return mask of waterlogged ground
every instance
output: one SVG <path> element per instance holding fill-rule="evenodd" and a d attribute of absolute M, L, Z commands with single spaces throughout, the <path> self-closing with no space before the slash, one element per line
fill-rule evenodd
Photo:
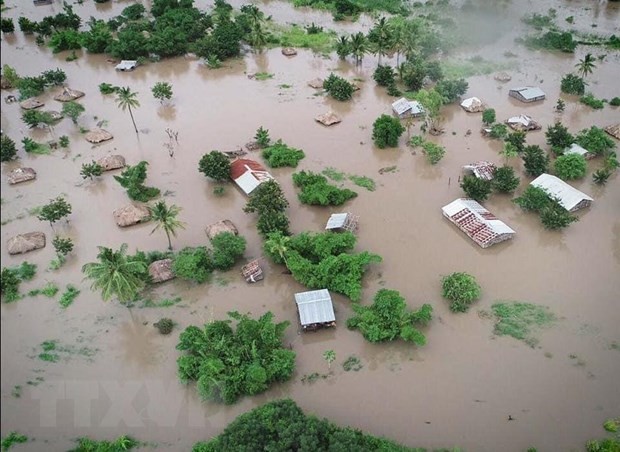
<path fill-rule="evenodd" d="M 2 435 L 14 429 L 36 439 L 19 450 L 67 450 L 76 436 L 110 438 L 127 433 L 170 450 L 188 450 L 194 442 L 218 434 L 236 416 L 273 398 L 291 397 L 306 411 L 411 445 L 431 448 L 459 446 L 469 451 L 580 450 L 587 439 L 603 436 L 602 421 L 620 413 L 620 332 L 620 183 L 617 175 L 604 187 L 593 186 L 590 175 L 601 163 L 591 161 L 586 179 L 573 185 L 594 197 L 594 206 L 578 214 L 581 220 L 562 232 L 545 232 L 536 216 L 522 213 L 507 196 L 494 195 L 485 205 L 518 232 L 515 239 L 482 251 L 442 217 L 440 208 L 462 194 L 458 184 L 462 165 L 482 158 L 502 163 L 498 145 L 479 136 L 480 116 L 451 105 L 443 111 L 445 134 L 433 139 L 449 150 L 436 167 L 404 145 L 392 150 L 374 149 L 370 136 L 373 119 L 390 111 L 391 100 L 370 78 L 377 60 L 367 56 L 361 68 L 303 51 L 290 60 L 275 49 L 228 63 L 223 69 L 209 70 L 193 58 L 179 58 L 145 66 L 131 73 L 116 73 L 104 56 L 83 55 L 71 64 L 18 33 L 2 41 L 2 63 L 14 66 L 21 75 L 32 75 L 58 66 L 67 72 L 69 86 L 87 93 L 81 102 L 87 109 L 79 124 L 88 128 L 100 121 L 116 137 L 102 146 L 91 146 L 68 119 L 53 129 L 54 136 L 69 135 L 71 146 L 47 156 L 20 155 L 20 161 L 2 165 L 2 266 L 16 265 L 25 260 L 38 264 L 37 278 L 22 285 L 22 293 L 54 281 L 63 291 L 68 283 L 83 290 L 74 303 L 62 310 L 56 298 L 30 297 L 1 307 Z M 365 278 L 364 304 L 382 287 L 399 290 L 413 307 L 430 302 L 436 316 L 426 331 L 428 342 L 422 349 L 403 344 L 371 345 L 344 326 L 351 304 L 341 296 L 334 296 L 338 328 L 313 334 L 299 335 L 293 293 L 304 289 L 279 268 L 264 261 L 266 280 L 251 286 L 242 281 L 238 268 L 215 276 L 210 284 L 195 287 L 180 281 L 165 283 L 148 296 L 155 300 L 179 296 L 183 301 L 169 308 L 125 308 L 114 302 L 104 303 L 82 278 L 81 265 L 95 259 L 98 245 L 118 248 L 123 242 L 142 250 L 165 249 L 164 234 L 151 234 L 151 224 L 120 230 L 113 221 L 112 210 L 128 203 L 127 195 L 108 173 L 97 182 L 83 182 L 79 174 L 81 164 L 111 153 L 122 153 L 130 164 L 148 160 L 148 184 L 167 192 L 166 201 L 183 207 L 181 218 L 187 225 L 173 242 L 176 248 L 206 244 L 205 225 L 228 217 L 248 240 L 247 259 L 262 256 L 254 217 L 241 212 L 246 198 L 231 185 L 222 198 L 213 196 L 213 186 L 197 170 L 198 159 L 211 149 L 229 150 L 246 143 L 260 125 L 270 130 L 270 135 L 307 152 L 299 168 L 318 171 L 330 166 L 347 173 L 372 177 L 378 185 L 373 193 L 358 187 L 359 196 L 345 207 L 361 217 L 358 248 L 380 254 L 385 261 L 372 267 Z M 548 1 L 498 8 L 471 30 L 491 44 L 468 49 L 462 57 L 477 55 L 503 63 L 517 61 L 510 85 L 499 84 L 490 75 L 470 78 L 468 95 L 476 95 L 496 109 L 499 120 L 524 112 L 546 126 L 560 116 L 553 112 L 561 78 L 587 52 L 608 55 L 591 76 L 590 88 L 598 98 L 617 97 L 620 54 L 596 48 L 579 48 L 574 56 L 527 51 L 513 43 L 524 27 L 517 20 L 523 13 L 555 6 L 561 19 L 570 15 L 587 31 L 596 22 L 598 32 L 619 32 L 620 12 L 607 4 L 573 1 L 563 10 L 559 2 Z M 186 326 L 223 318 L 230 309 L 258 315 L 270 309 L 278 319 L 292 322 L 285 339 L 297 353 L 297 371 L 290 382 L 230 407 L 201 402 L 194 388 L 180 385 L 176 377 L 177 333 Z M 77 248 L 61 271 L 45 271 L 54 254 L 52 246 L 23 256 L 8 256 L 3 244 L 16 233 L 42 229 L 51 240 L 52 230 L 27 211 L 63 193 L 74 207 L 69 223 L 56 225 L 56 233 L 73 238 Z M 559 321 L 539 334 L 536 348 L 507 337 L 494 337 L 493 322 L 478 312 L 506 298 L 550 306 Z M 483 288 L 483 297 L 468 314 L 453 315 L 440 296 L 440 275 L 462 270 L 475 275 Z M 321 231 L 332 210 L 300 206 L 287 168 L 272 171 L 289 197 L 292 231 Z M 368 27 L 370 18 L 353 25 L 335 25 L 328 14 L 294 9 L 284 2 L 270 2 L 260 5 L 279 22 L 312 23 L 347 32 Z M 305 82 L 332 72 L 366 80 L 351 102 L 339 103 L 318 95 Z M 568 107 L 560 119 L 574 132 L 591 125 L 605 126 L 620 120 L 620 110 L 608 106 L 597 112 L 564 95 Z M 134 111 L 140 134 L 136 136 L 127 113 L 97 91 L 103 81 L 137 90 L 141 107 Z M 1 129 L 17 142 L 27 135 L 43 141 L 52 138 L 48 131 L 29 131 L 21 121 L 17 104 L 2 104 Z M 507 97 L 508 86 L 534 83 L 547 92 L 546 102 L 524 105 Z M 33 166 L 39 175 L 35 182 L 9 187 L 5 176 L 18 165 Z M 127 4 L 123 2 L 98 7 L 88 3 L 75 8 L 85 16 L 113 17 Z M 156 81 L 169 81 L 175 90 L 172 104 L 163 106 L 150 95 L 150 88 Z M 337 354 L 333 377 L 302 384 L 303 375 L 328 372 L 322 353 L 330 348 Z M 330 108 L 343 117 L 343 123 L 327 129 L 312 119 Z M 46 362 L 38 358 L 45 340 L 57 340 L 59 362 Z M 179 325 L 171 336 L 160 336 L 152 324 L 165 315 Z M 61 9 L 59 2 L 50 7 L 19 6 L 35 20 Z M 360 358 L 364 368 L 346 373 L 339 364 L 352 354 Z M 178 131 L 179 142 L 172 159 L 168 154 L 166 128 Z M 51 91 L 43 97 L 47 109 L 61 110 Z M 531 132 L 527 143 L 544 145 L 544 132 Z M 256 81 L 246 75 L 257 72 L 274 73 L 272 80 Z M 378 169 L 396 165 L 396 172 L 379 175 Z M 509 50 L 518 56 L 508 59 L 502 55 Z M 18 18 L 18 8 L 4 14 Z M 517 159 L 507 162 L 522 170 Z M 521 190 L 530 180 L 522 176 Z"/>

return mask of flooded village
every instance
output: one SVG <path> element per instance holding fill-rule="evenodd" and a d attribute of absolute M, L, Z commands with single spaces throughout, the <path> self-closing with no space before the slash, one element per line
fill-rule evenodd
<path fill-rule="evenodd" d="M 620 133 L 620 1 L 439 0 L 430 2 L 278 1 L 187 2 L 170 0 L 47 2 L 3 0 L 1 54 L 2 201 L 1 406 L 2 450 L 259 450 L 267 444 L 277 450 L 349 450 L 618 451 L 620 444 L 620 182 L 617 157 Z M 253 432 L 261 405 L 265 419 L 277 413 L 287 420 Z M 337 425 L 364 431 L 363 439 Z M 332 428 L 302 415 L 328 420 Z M 145 54 L 129 54 L 132 44 Z"/>

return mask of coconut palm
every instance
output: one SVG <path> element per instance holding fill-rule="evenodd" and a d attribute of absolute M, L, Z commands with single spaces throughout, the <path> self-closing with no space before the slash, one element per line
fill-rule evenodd
<path fill-rule="evenodd" d="M 153 220 L 157 223 L 155 227 L 151 232 L 152 234 L 159 229 L 163 229 L 167 236 L 168 242 L 168 249 L 172 251 L 171 234 L 176 237 L 176 230 L 179 228 L 184 229 L 184 224 L 177 219 L 177 216 L 181 209 L 175 205 L 167 206 L 164 200 L 157 202 L 153 207 L 149 206 L 148 208 L 151 220 Z"/>
<path fill-rule="evenodd" d="M 268 240 L 265 241 L 265 248 L 268 252 L 273 253 L 277 253 L 282 259 L 287 266 L 286 253 L 289 249 L 288 246 L 290 242 L 290 237 L 283 235 L 279 233 L 270 234 Z"/>
<path fill-rule="evenodd" d="M 346 57 L 350 55 L 351 52 L 349 38 L 345 35 L 339 37 L 339 39 L 336 44 L 336 52 L 340 59 L 342 60 L 346 59 Z"/>
<path fill-rule="evenodd" d="M 351 54 L 355 57 L 356 65 L 360 65 L 362 63 L 363 57 L 368 51 L 368 44 L 366 36 L 361 32 L 356 33 L 356 34 L 351 36 L 350 43 Z"/>
<path fill-rule="evenodd" d="M 104 247 L 99 247 L 98 262 L 87 263 L 81 268 L 86 277 L 93 280 L 91 287 L 94 290 L 101 290 L 102 297 L 105 302 L 112 297 L 116 297 L 121 303 L 132 301 L 145 285 L 145 278 L 147 274 L 147 266 L 145 262 L 135 260 L 130 260 L 126 254 L 128 244 L 124 243 L 118 251 L 113 251 L 112 249 Z"/>
<path fill-rule="evenodd" d="M 393 29 L 391 25 L 385 17 L 381 17 L 375 24 L 373 28 L 369 31 L 368 39 L 371 43 L 373 47 L 374 53 L 378 54 L 378 64 L 381 65 L 381 57 L 387 55 L 392 46 L 393 34 Z"/>
<path fill-rule="evenodd" d="M 138 135 L 138 130 L 133 116 L 132 107 L 137 109 L 140 105 L 136 97 L 138 93 L 136 92 L 132 92 L 128 86 L 123 88 L 119 88 L 116 93 L 116 101 L 119 107 L 124 111 L 128 109 L 136 132 Z"/>
<path fill-rule="evenodd" d="M 594 56 L 590 53 L 587 53 L 583 59 L 579 60 L 579 63 L 575 65 L 577 67 L 577 71 L 583 80 L 590 74 L 592 74 L 593 70 L 596 66 L 594 62 L 595 60 Z"/>

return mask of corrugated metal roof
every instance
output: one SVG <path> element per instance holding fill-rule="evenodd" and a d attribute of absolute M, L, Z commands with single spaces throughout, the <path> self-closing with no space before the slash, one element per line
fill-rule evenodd
<path fill-rule="evenodd" d="M 532 122 L 533 121 L 531 117 L 527 115 L 522 114 L 520 115 L 511 117 L 506 120 L 506 123 L 511 124 L 520 124 L 525 127 L 529 127 L 529 126 Z"/>
<path fill-rule="evenodd" d="M 529 100 L 534 99 L 541 97 L 545 97 L 546 95 L 540 88 L 536 87 L 518 87 L 510 89 L 510 92 L 517 92 L 524 98 Z"/>
<path fill-rule="evenodd" d="M 392 103 L 392 108 L 395 113 L 399 115 L 401 115 L 405 113 L 409 110 L 411 109 L 411 105 L 410 105 L 408 100 L 404 98 L 401 98 L 396 101 Z"/>
<path fill-rule="evenodd" d="M 137 60 L 123 60 L 114 68 L 117 70 L 125 71 L 126 70 L 131 70 L 135 68 L 138 64 Z"/>
<path fill-rule="evenodd" d="M 247 171 L 233 181 L 248 195 L 261 183 L 254 175 L 251 171 Z"/>
<path fill-rule="evenodd" d="M 318 323 L 323 323 L 336 321 L 331 298 L 327 289 L 320 289 L 322 290 L 309 291 L 295 294 L 295 301 L 297 305 L 301 324 L 303 326 Z"/>
<path fill-rule="evenodd" d="M 496 168 L 495 164 L 487 161 L 479 161 L 474 163 L 463 166 L 464 169 L 472 171 L 475 176 L 480 179 L 489 180 L 493 180 L 494 172 Z"/>
<path fill-rule="evenodd" d="M 416 116 L 424 114 L 425 111 L 422 105 L 417 101 L 409 101 L 409 103 L 411 110 L 412 115 Z"/>
<path fill-rule="evenodd" d="M 348 216 L 348 213 L 339 213 L 337 214 L 332 214 L 328 220 L 327 224 L 325 228 L 326 229 L 336 229 L 341 228 L 344 226 Z"/>
<path fill-rule="evenodd" d="M 576 143 L 572 143 L 571 146 L 564 149 L 564 154 L 577 154 L 581 155 L 585 157 L 588 152 L 590 152 Z"/>
<path fill-rule="evenodd" d="M 559 203 L 568 211 L 572 211 L 578 204 L 584 200 L 592 202 L 592 198 L 584 193 L 576 189 L 557 177 L 546 173 L 533 180 L 530 185 L 541 188 L 553 197 L 557 198 Z"/>
<path fill-rule="evenodd" d="M 233 180 L 237 178 L 247 171 L 261 171 L 265 172 L 266 170 L 261 164 L 255 161 L 250 159 L 245 159 L 239 158 L 231 162 L 230 176 Z"/>

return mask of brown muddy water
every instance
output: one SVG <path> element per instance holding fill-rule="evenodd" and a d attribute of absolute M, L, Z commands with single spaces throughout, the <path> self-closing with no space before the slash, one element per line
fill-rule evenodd
<path fill-rule="evenodd" d="M 2 220 L 15 219 L 2 227 L 2 266 L 16 265 L 27 259 L 40 267 L 35 280 L 22 285 L 22 293 L 51 282 L 77 285 L 83 292 L 66 311 L 53 299 L 30 297 L 1 307 L 2 435 L 14 429 L 36 439 L 20 450 L 67 450 L 77 436 L 111 438 L 125 433 L 157 444 L 165 450 L 189 450 L 193 443 L 217 434 L 238 415 L 273 398 L 292 397 L 305 411 L 410 445 L 430 448 L 459 446 L 469 451 L 522 451 L 532 446 L 541 451 L 582 450 L 585 440 L 603 436 L 602 421 L 620 413 L 620 352 L 612 345 L 620 342 L 620 179 L 616 174 L 604 188 L 592 185 L 591 174 L 601 162 L 591 161 L 587 177 L 573 185 L 594 197 L 593 206 L 579 214 L 580 220 L 561 233 L 545 231 L 536 216 L 522 213 L 507 196 L 493 195 L 486 206 L 518 232 L 515 239 L 482 251 L 442 217 L 440 207 L 462 195 L 458 182 L 462 165 L 482 158 L 503 163 L 497 144 L 479 136 L 480 116 L 451 105 L 443 111 L 445 134 L 433 139 L 447 148 L 446 157 L 435 167 L 402 143 L 398 149 L 376 150 L 371 139 L 372 122 L 382 113 L 389 113 L 391 100 L 371 79 L 376 60 L 367 56 L 361 68 L 304 51 L 288 59 L 277 49 L 250 55 L 212 71 L 193 58 L 179 58 L 137 68 L 133 73 L 116 73 L 105 57 L 83 54 L 71 64 L 18 33 L 2 40 L 2 63 L 14 66 L 20 74 L 33 75 L 57 65 L 68 73 L 68 86 L 88 93 L 80 102 L 87 108 L 79 124 L 88 128 L 103 120 L 115 139 L 99 146 L 90 146 L 70 120 L 63 120 L 52 132 L 72 139 L 69 151 L 59 150 L 48 156 L 31 156 L 20 151 L 18 162 L 2 165 Z M 177 280 L 154 289 L 153 298 L 181 296 L 183 301 L 172 308 L 125 308 L 114 302 L 104 303 L 82 278 L 81 265 L 95 259 L 98 245 L 118 248 L 123 242 L 142 250 L 165 249 L 165 235 L 150 235 L 151 224 L 120 230 L 113 221 L 112 210 L 129 202 L 124 190 L 108 173 L 97 182 L 83 182 L 79 174 L 81 164 L 111 153 L 122 153 L 130 164 L 148 160 L 148 184 L 167 192 L 167 202 L 180 205 L 186 227 L 173 242 L 176 248 L 206 244 L 205 225 L 228 217 L 248 240 L 246 259 L 262 256 L 254 217 L 243 213 L 244 195 L 231 185 L 222 198 L 212 195 L 213 185 L 196 170 L 199 158 L 211 149 L 230 150 L 248 141 L 259 126 L 308 154 L 297 169 L 320 171 L 327 167 L 374 178 L 378 187 L 373 193 L 358 187 L 359 196 L 344 208 L 361 216 L 358 248 L 381 254 L 384 263 L 372 266 L 365 279 L 363 304 L 381 287 L 399 290 L 413 307 L 430 302 L 436 315 L 427 330 L 428 345 L 418 348 L 403 344 L 372 345 L 344 326 L 351 302 L 335 295 L 338 328 L 313 334 L 299 334 L 293 294 L 304 289 L 276 266 L 266 263 L 266 280 L 251 286 L 242 281 L 238 268 L 216 276 L 211 284 L 193 286 Z M 194 387 L 179 385 L 176 375 L 177 333 L 186 326 L 223 318 L 230 309 L 258 315 L 270 309 L 278 319 L 292 322 L 285 339 L 297 353 L 297 371 L 290 382 L 231 407 L 201 402 Z M 497 12 L 502 28 L 490 44 L 465 52 L 499 59 L 507 49 L 519 55 L 511 84 L 499 84 L 490 75 L 470 78 L 468 95 L 476 95 L 497 110 L 498 119 L 525 112 L 546 126 L 559 117 L 553 111 L 561 79 L 587 51 L 608 55 L 591 76 L 590 89 L 601 99 L 619 94 L 620 54 L 581 47 L 574 56 L 532 52 L 513 45 L 523 10 L 517 5 Z M 54 231 L 26 211 L 64 193 L 74 208 L 69 223 L 56 225 L 56 233 L 73 238 L 77 248 L 60 271 L 45 271 L 53 255 L 53 246 L 21 256 L 9 256 L 3 246 L 8 238 L 22 231 L 43 230 L 50 241 Z M 492 336 L 493 323 L 477 314 L 497 300 L 521 300 L 549 306 L 560 320 L 540 335 L 536 349 L 510 338 Z M 468 314 L 452 315 L 440 295 L 440 276 L 460 270 L 476 275 L 483 289 L 483 297 Z M 597 23 L 599 32 L 618 31 L 620 12 L 605 4 L 573 1 L 566 11 L 551 1 L 527 5 L 527 12 L 556 6 L 560 18 L 575 14 L 576 22 Z M 332 209 L 310 208 L 298 203 L 288 168 L 272 171 L 287 193 L 293 232 L 321 231 Z M 333 71 L 366 80 L 351 102 L 339 103 L 316 94 L 305 82 Z M 618 107 L 594 111 L 563 95 L 568 105 L 560 119 L 574 132 L 591 125 L 605 126 L 620 120 Z M 134 112 L 140 135 L 135 135 L 128 114 L 119 110 L 111 97 L 101 96 L 96 85 L 103 81 L 137 90 L 141 106 Z M 29 131 L 20 120 L 19 105 L 2 103 L 1 128 L 18 143 L 26 135 L 42 141 L 52 138 L 48 131 Z M 305 374 L 328 371 L 321 354 L 333 348 L 338 362 L 355 353 L 365 366 L 358 372 L 344 372 L 338 363 L 334 376 L 308 385 L 300 381 Z M 294 10 L 286 3 L 270 2 L 261 5 L 288 22 L 318 22 L 337 29 L 327 14 Z M 507 97 L 508 85 L 537 84 L 549 95 L 543 103 L 525 106 Z M 53 338 L 73 350 L 88 347 L 92 353 L 62 353 L 58 364 L 38 360 L 39 343 Z M 31 166 L 39 173 L 35 182 L 9 187 L 5 176 L 17 165 Z M 150 86 L 163 79 L 173 85 L 174 99 L 163 106 L 150 95 Z M 81 5 L 84 15 L 116 16 L 127 2 L 107 6 Z M 171 336 L 160 336 L 151 325 L 163 316 L 172 317 L 179 326 Z M 331 108 L 344 118 L 341 124 L 326 129 L 312 119 Z M 179 144 L 172 159 L 165 148 L 167 127 L 179 132 Z M 544 131 L 529 133 L 527 143 L 544 145 Z M 250 80 L 246 73 L 273 72 L 270 81 Z M 61 110 L 52 93 L 45 94 L 46 109 Z M 397 166 L 396 173 L 377 174 L 385 166 Z M 21 397 L 11 396 L 16 386 L 22 386 Z M 17 17 L 20 12 L 12 8 L 6 16 Z M 522 170 L 516 158 L 506 162 Z M 523 176 L 519 193 L 530 180 Z"/>

